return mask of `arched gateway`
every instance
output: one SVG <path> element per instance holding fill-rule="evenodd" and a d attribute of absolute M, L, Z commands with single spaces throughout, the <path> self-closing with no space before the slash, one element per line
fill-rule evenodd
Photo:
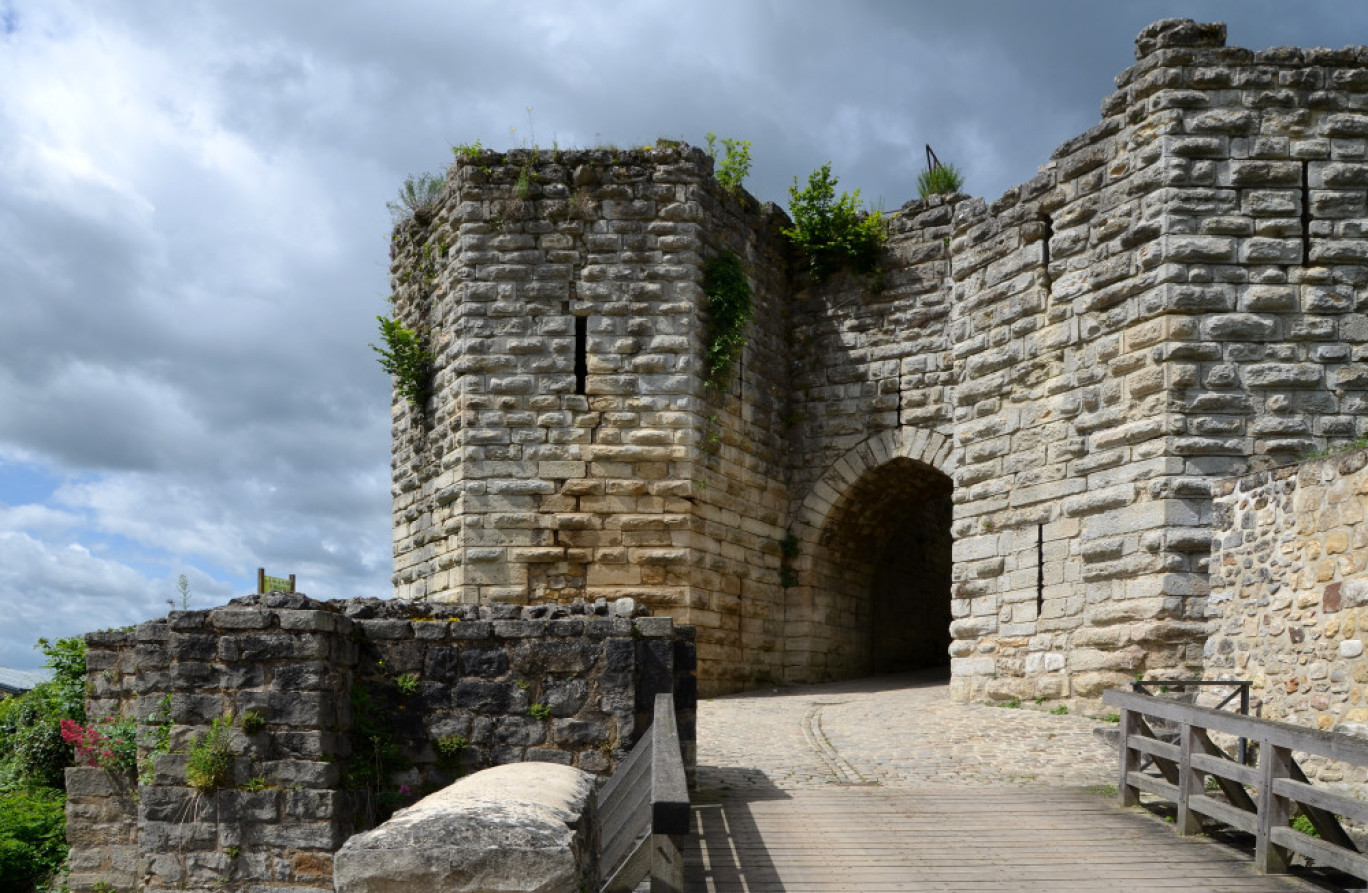
<path fill-rule="evenodd" d="M 952 482 L 949 476 L 950 441 L 938 434 L 906 428 L 875 434 L 834 463 L 804 501 L 794 527 L 800 550 L 795 563 L 799 584 L 793 594 L 787 626 L 787 663 L 794 678 L 810 680 L 948 664 L 950 620 Z"/>

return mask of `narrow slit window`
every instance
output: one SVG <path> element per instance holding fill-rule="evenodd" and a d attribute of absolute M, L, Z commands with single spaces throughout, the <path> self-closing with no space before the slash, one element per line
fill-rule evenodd
<path fill-rule="evenodd" d="M 588 317 L 578 315 L 575 319 L 575 347 L 574 360 L 575 392 L 578 396 L 586 394 L 587 374 L 587 329 Z"/>
<path fill-rule="evenodd" d="M 1043 525 L 1038 525 L 1037 548 L 1037 579 L 1036 583 L 1037 593 L 1037 618 L 1043 613 L 1044 599 L 1044 560 L 1043 537 Z"/>
<path fill-rule="evenodd" d="M 1309 182 L 1309 163 L 1303 160 L 1301 174 L 1301 203 L 1302 267 L 1308 267 L 1311 263 L 1311 227 L 1312 219 Z"/>
<path fill-rule="evenodd" d="M 1045 230 L 1041 243 L 1041 261 L 1047 295 L 1052 295 L 1052 280 L 1049 268 L 1051 261 L 1050 244 L 1054 234 L 1052 220 L 1047 214 L 1041 218 Z"/>

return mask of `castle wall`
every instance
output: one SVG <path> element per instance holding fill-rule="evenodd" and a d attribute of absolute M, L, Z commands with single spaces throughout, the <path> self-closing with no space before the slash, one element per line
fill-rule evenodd
<path fill-rule="evenodd" d="M 902 526 L 897 519 L 938 487 L 949 493 L 950 454 L 936 455 L 937 447 L 947 446 L 953 431 L 950 399 L 954 373 L 948 331 L 950 312 L 948 245 L 954 198 L 909 204 L 890 220 L 890 233 L 877 270 L 865 275 L 840 272 L 821 282 L 806 281 L 805 270 L 796 271 L 804 287 L 794 293 L 793 360 L 789 471 L 791 483 L 790 530 L 800 551 L 794 558 L 787 613 L 786 674 L 791 680 L 816 681 L 873 670 L 873 635 L 880 601 L 872 596 L 878 563 Z M 928 605 L 907 606 L 944 628 L 933 606 L 948 602 L 948 588 Z M 894 457 L 917 462 L 892 472 L 878 472 Z M 884 442 L 891 437 L 906 447 L 917 441 L 916 454 Z M 948 538 L 948 526 L 935 534 Z"/>
<path fill-rule="evenodd" d="M 627 151 L 485 153 L 457 161 L 439 208 L 395 231 L 395 318 L 429 335 L 436 350 L 434 397 L 421 409 L 395 401 L 395 579 L 399 596 L 481 604 L 631 597 L 698 628 L 705 686 L 732 688 L 779 677 L 782 621 L 778 542 L 784 537 L 784 411 L 787 400 L 786 283 L 777 227 L 748 196 L 724 193 L 711 177 L 711 160 L 697 149 L 666 144 Z M 701 358 L 709 319 L 703 285 L 708 262 L 726 250 L 739 255 L 750 272 L 757 321 L 730 387 L 717 394 L 705 388 Z"/>
<path fill-rule="evenodd" d="M 957 698 L 1091 697 L 1137 673 L 1184 676 L 1201 670 L 1214 480 L 1368 434 L 1368 302 L 1368 50 L 1227 49 L 1223 27 L 1169 19 L 1146 28 L 1096 127 L 1061 146 L 1039 174 L 991 203 L 958 195 L 910 203 L 894 214 L 877 271 L 812 281 L 782 243 L 783 214 L 721 191 L 702 152 L 670 144 L 624 152 L 478 154 L 457 160 L 438 210 L 395 231 L 395 314 L 439 345 L 435 395 L 422 412 L 395 406 L 395 582 L 401 595 L 483 603 L 631 596 L 698 628 L 704 691 L 848 676 L 881 666 L 880 651 L 933 641 L 924 629 L 875 635 L 880 623 L 942 622 L 939 613 L 908 611 L 913 601 L 948 612 L 953 690 Z M 758 304 L 740 371 L 727 394 L 709 394 L 701 364 L 709 317 L 701 285 L 707 263 L 726 249 L 745 259 Z M 914 588 L 893 550 L 912 554 L 939 581 L 949 539 L 950 580 Z M 576 319 L 588 327 L 583 395 L 574 368 Z"/>
<path fill-rule="evenodd" d="M 956 393 L 957 442 L 962 448 L 956 523 L 957 691 L 971 695 L 1091 695 L 1134 674 L 1184 676 L 1200 668 L 1210 535 L 1210 480 L 1350 438 L 1364 430 L 1361 377 L 1363 256 L 1361 170 L 1363 143 L 1352 136 L 1363 104 L 1364 52 L 1278 49 L 1259 53 L 1223 47 L 1224 27 L 1168 22 L 1146 29 L 1137 44 L 1138 65 L 1121 75 L 1098 128 L 1063 146 L 1039 177 L 990 206 L 980 221 L 966 204 L 953 241 L 957 314 L 965 325 L 954 340 L 963 375 Z"/>
<path fill-rule="evenodd" d="M 1368 659 L 1364 655 L 1363 633 L 1368 620 L 1368 527 L 1365 519 L 1368 495 L 1368 454 L 1357 450 L 1224 481 L 1213 488 L 1216 510 L 1206 662 L 1206 678 L 1249 680 L 1259 713 L 1263 718 L 1368 736 Z"/>
<path fill-rule="evenodd" d="M 695 664 L 692 630 L 676 628 L 669 618 L 634 616 L 630 601 L 596 610 L 591 606 L 437 606 L 375 599 L 323 604 L 296 593 L 272 593 L 211 610 L 177 612 L 130 630 L 87 635 L 87 715 L 137 717 L 140 771 L 137 779 L 94 767 L 69 768 L 67 818 L 72 890 L 124 889 L 332 890 L 332 855 L 347 838 L 468 771 L 517 761 L 557 762 L 605 776 L 614 770 L 649 723 L 656 693 L 673 692 L 685 764 L 694 764 Z M 229 724 L 227 777 L 211 791 L 190 785 L 191 752 L 216 720 Z M 260 719 L 260 728 L 243 722 L 250 712 Z"/>

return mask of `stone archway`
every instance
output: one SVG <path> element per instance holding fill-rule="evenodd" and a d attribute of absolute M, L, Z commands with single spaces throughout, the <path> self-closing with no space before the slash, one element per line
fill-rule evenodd
<path fill-rule="evenodd" d="M 799 585 L 788 617 L 787 663 L 792 681 L 809 681 L 948 664 L 950 614 L 952 482 L 948 474 L 951 442 L 938 434 L 905 430 L 873 436 L 837 461 L 807 497 L 793 528 L 803 547 L 797 563 Z"/>

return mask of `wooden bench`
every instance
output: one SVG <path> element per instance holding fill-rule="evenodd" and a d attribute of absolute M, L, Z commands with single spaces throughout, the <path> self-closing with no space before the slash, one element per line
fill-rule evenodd
<path fill-rule="evenodd" d="M 1119 795 L 1122 806 L 1138 805 L 1141 791 L 1173 801 L 1177 806 L 1176 829 L 1185 835 L 1201 833 L 1202 815 L 1254 835 L 1256 868 L 1265 873 L 1286 873 L 1292 852 L 1368 881 L 1368 861 L 1342 827 L 1339 816 L 1368 824 L 1368 802 L 1313 785 L 1292 754 L 1297 752 L 1368 768 L 1368 739 L 1229 713 L 1142 694 L 1112 690 L 1104 693 L 1104 703 L 1121 709 Z M 1244 766 L 1211 741 L 1212 731 L 1257 743 L 1257 765 Z M 1151 726 L 1153 720 L 1164 720 L 1180 729 L 1176 743 L 1159 740 Z M 1295 807 L 1311 822 L 1320 839 L 1291 828 Z M 1158 777 L 1139 771 L 1142 757 L 1149 756 L 1159 771 Z M 1212 778 L 1225 799 L 1217 799 L 1205 785 Z"/>
<path fill-rule="evenodd" d="M 683 893 L 683 862 L 677 838 L 690 832 L 690 803 L 676 722 L 672 694 L 658 694 L 655 700 L 652 726 L 596 796 L 600 838 L 599 869 L 603 882 L 599 893 L 622 893 L 636 889 L 648 878 L 651 893 Z"/>

